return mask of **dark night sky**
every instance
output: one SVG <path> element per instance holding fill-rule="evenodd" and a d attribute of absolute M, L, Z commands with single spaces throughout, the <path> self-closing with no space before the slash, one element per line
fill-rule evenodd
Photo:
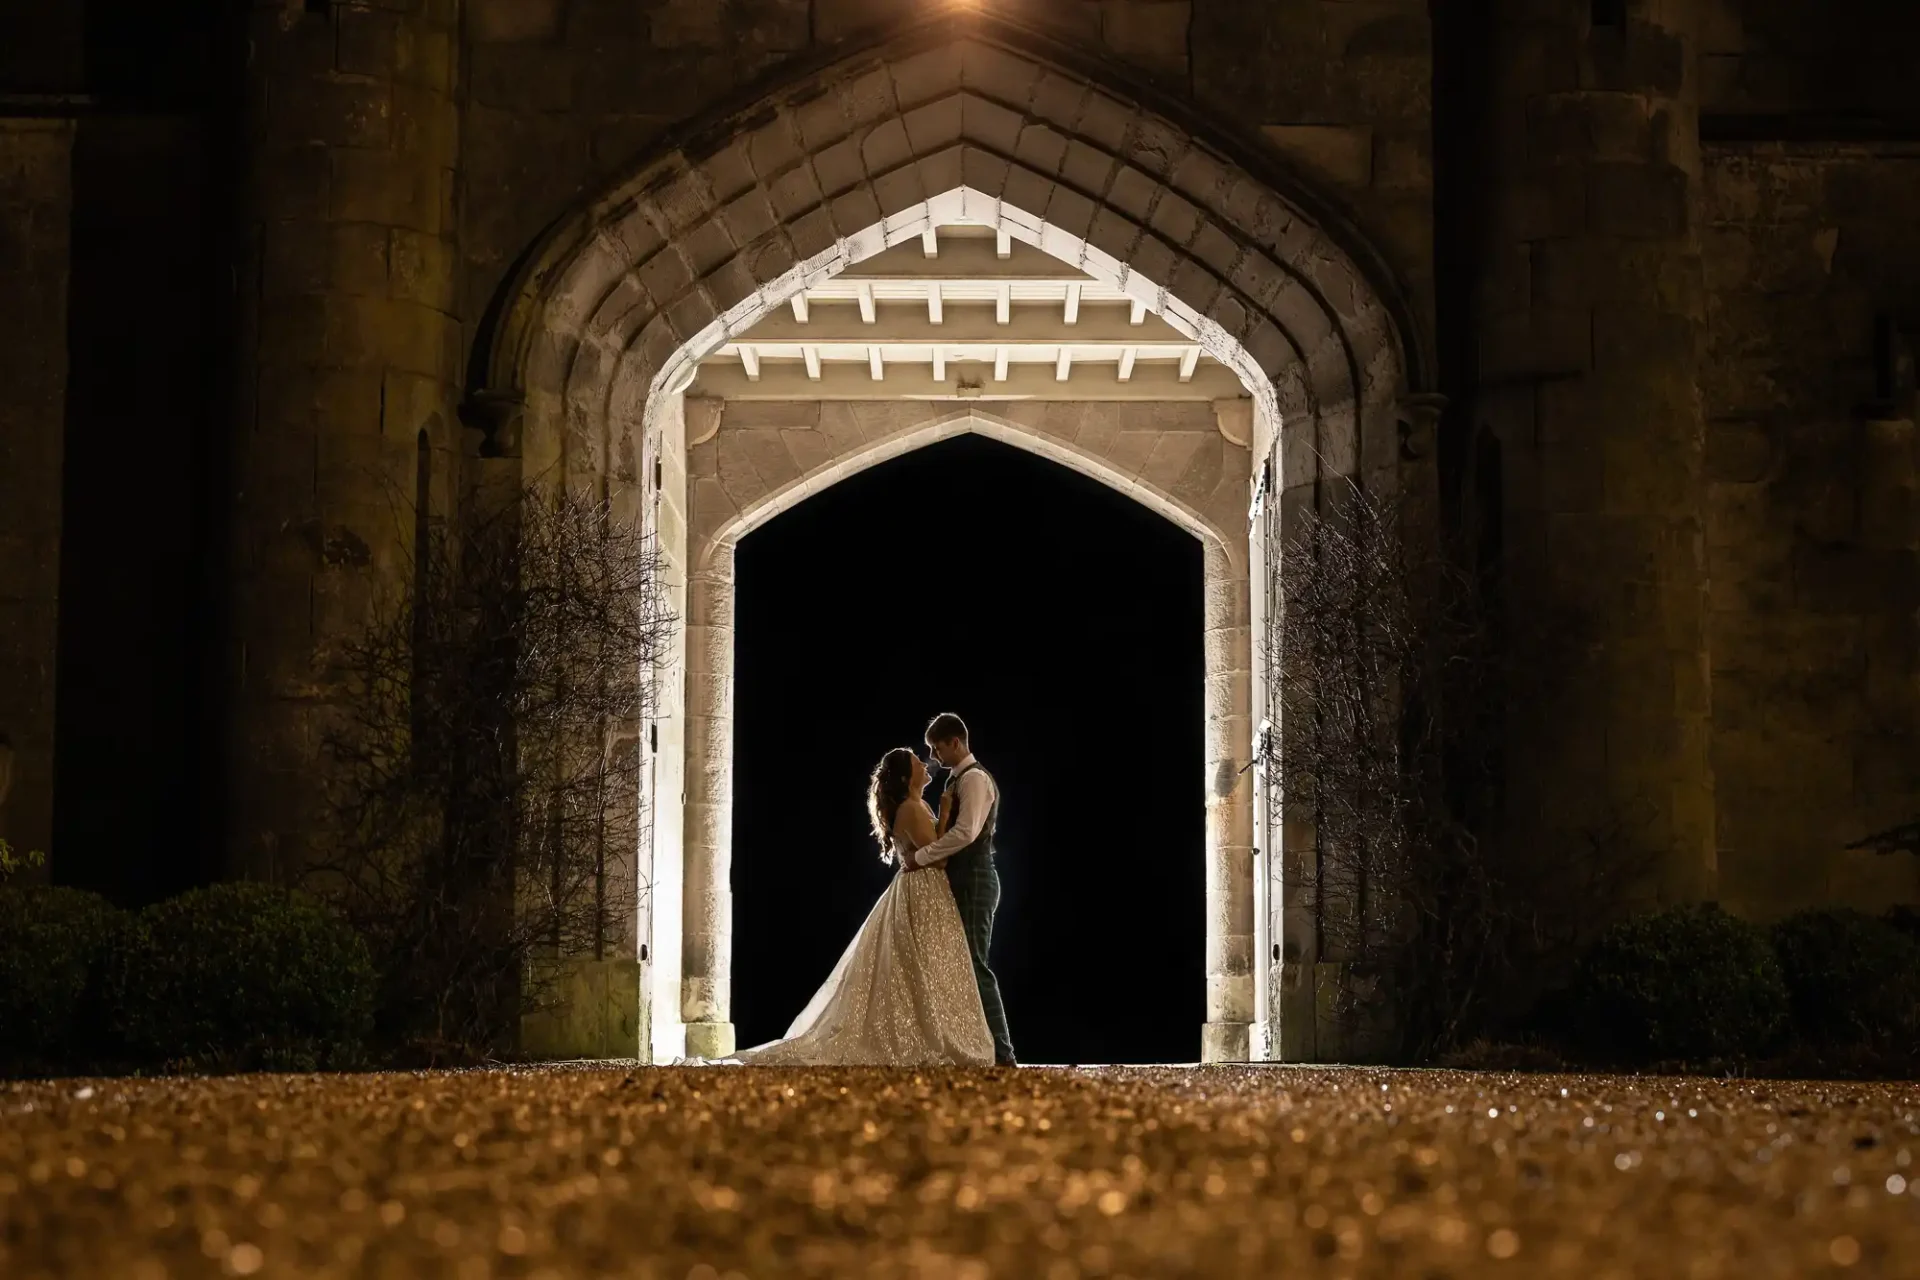
<path fill-rule="evenodd" d="M 1193 1061 L 1204 1015 L 1200 544 L 1189 534 L 1104 485 L 1000 443 L 969 434 L 898 458 L 838 484 L 747 536 L 737 555 L 734 1016 L 742 1046 L 778 1036 L 827 974 L 891 875 L 867 833 L 863 794 L 870 769 L 887 747 L 920 745 L 925 722 L 941 709 L 961 713 L 1005 796 L 997 846 L 1004 891 L 992 951 L 1023 1062 Z M 961 595 L 956 556 L 988 584 L 977 602 Z M 918 582 L 914 606 L 903 606 L 896 583 Z M 952 540 L 935 535 L 936 512 L 944 526 L 965 531 Z"/>

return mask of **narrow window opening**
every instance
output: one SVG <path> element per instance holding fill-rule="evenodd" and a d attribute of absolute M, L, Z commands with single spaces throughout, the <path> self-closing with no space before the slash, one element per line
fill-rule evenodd
<path fill-rule="evenodd" d="M 431 504 L 431 448 L 427 432 L 423 428 L 417 434 L 414 510 L 414 556 L 412 594 L 412 657 L 409 696 L 412 737 L 415 745 L 421 741 L 424 728 L 425 699 L 420 695 L 428 672 L 427 654 L 431 588 L 430 574 L 431 546 L 430 512 Z"/>
<path fill-rule="evenodd" d="M 1594 28 L 1604 28 L 1621 29 L 1626 25 L 1626 0 L 1591 0 L 1591 23 Z"/>

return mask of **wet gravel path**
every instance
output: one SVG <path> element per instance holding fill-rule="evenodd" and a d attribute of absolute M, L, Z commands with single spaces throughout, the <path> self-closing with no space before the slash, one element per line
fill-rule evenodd
<path fill-rule="evenodd" d="M 832 1277 L 1479 1276 L 1611 1278 L 1920 1277 L 1920 1086 L 1286 1068 L 937 1071 L 592 1068 L 443 1073 L 30 1082 L 0 1085 L 0 1277 L 352 1276 L 357 1277 Z"/>

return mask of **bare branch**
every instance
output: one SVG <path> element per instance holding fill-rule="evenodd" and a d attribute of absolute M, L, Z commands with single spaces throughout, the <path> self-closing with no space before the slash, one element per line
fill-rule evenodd
<path fill-rule="evenodd" d="M 662 608 L 656 551 L 646 536 L 596 503 L 553 488 L 529 487 L 511 505 L 475 520 L 459 534 L 432 528 L 407 593 L 382 604 L 367 631 L 342 655 L 355 695 L 324 740 L 335 765 L 328 797 L 337 843 L 306 875 L 309 886 L 333 899 L 372 941 L 384 976 L 382 1029 L 391 1040 L 428 1060 L 477 1057 L 507 1042 L 520 1015 L 547 1000 L 536 960 L 557 955 L 601 956 L 631 924 L 641 887 L 621 877 L 642 832 L 638 740 L 652 706 L 655 673 L 675 622 Z"/>

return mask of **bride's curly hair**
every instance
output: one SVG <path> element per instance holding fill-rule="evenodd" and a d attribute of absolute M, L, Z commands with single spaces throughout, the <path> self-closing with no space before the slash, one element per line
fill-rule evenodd
<path fill-rule="evenodd" d="M 914 752 L 905 747 L 888 750 L 873 770 L 868 797 L 868 807 L 873 833 L 881 848 L 880 857 L 883 862 L 891 864 L 895 859 L 893 835 L 893 824 L 900 807 L 907 799 L 911 781 Z"/>

